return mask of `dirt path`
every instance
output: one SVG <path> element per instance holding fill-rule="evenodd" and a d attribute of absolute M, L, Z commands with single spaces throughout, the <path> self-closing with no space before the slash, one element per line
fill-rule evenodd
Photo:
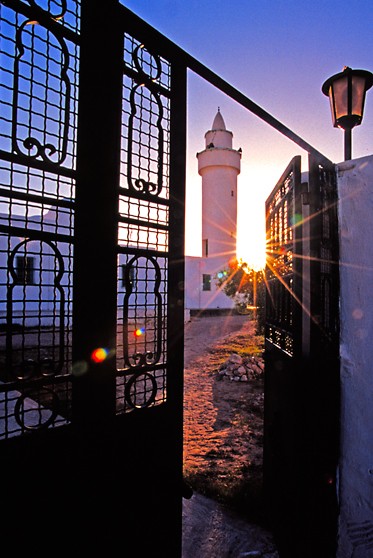
<path fill-rule="evenodd" d="M 218 368 L 234 352 L 244 355 L 260 351 L 262 347 L 255 335 L 254 324 L 244 316 L 229 316 L 224 317 L 202 318 L 189 322 L 187 330 L 185 352 L 184 427 L 184 474 L 193 486 L 205 494 L 237 506 L 244 492 L 256 490 L 253 483 L 261 485 L 263 422 L 263 382 L 258 380 L 245 383 L 230 381 L 226 379 L 218 381 Z"/>
<path fill-rule="evenodd" d="M 263 381 L 242 383 L 225 380 L 218 381 L 218 367 L 233 353 L 250 354 L 261 349 L 254 331 L 254 324 L 245 316 L 214 317 L 194 318 L 186 325 L 185 336 L 184 442 L 184 476 L 196 491 L 191 500 L 184 500 L 183 558 L 218 558 L 248 556 L 277 557 L 272 537 L 258 522 L 249 521 L 247 515 L 261 515 L 260 504 L 262 472 L 263 402 Z"/>
<path fill-rule="evenodd" d="M 209 350 L 214 348 L 214 344 L 219 340 L 225 339 L 229 335 L 237 332 L 248 327 L 249 322 L 247 316 L 239 315 L 226 315 L 228 316 L 196 317 L 192 317 L 190 321 L 185 325 L 185 340 L 184 361 L 186 368 L 196 358 L 201 357 L 205 357 Z"/>

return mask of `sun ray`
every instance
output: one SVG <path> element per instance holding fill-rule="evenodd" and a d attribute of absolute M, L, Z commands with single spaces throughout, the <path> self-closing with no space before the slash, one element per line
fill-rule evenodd
<path fill-rule="evenodd" d="M 319 325 L 317 319 L 312 316 L 309 308 L 307 308 L 299 298 L 284 280 L 283 278 L 278 272 L 275 267 L 271 265 L 272 264 L 268 261 L 267 260 L 267 265 L 271 271 L 272 271 L 275 276 L 281 283 L 291 295 L 294 299 L 301 307 L 303 310 L 315 324 Z"/>

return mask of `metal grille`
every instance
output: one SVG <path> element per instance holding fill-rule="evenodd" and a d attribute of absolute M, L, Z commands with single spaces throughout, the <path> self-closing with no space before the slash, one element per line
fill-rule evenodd
<path fill-rule="evenodd" d="M 321 309 L 321 325 L 329 341 L 335 342 L 336 328 L 336 318 L 335 301 L 337 289 L 337 274 L 336 270 L 338 261 L 338 256 L 335 249 L 338 245 L 336 241 L 337 231 L 337 210 L 335 180 L 335 173 L 322 168 L 320 171 L 320 193 L 322 197 L 322 206 L 325 208 L 322 214 L 322 240 L 320 249 L 321 253 L 321 266 L 320 270 L 321 288 L 321 299 L 323 303 Z"/>
<path fill-rule="evenodd" d="M 117 386 L 117 413 L 163 403 L 166 399 L 166 354 L 168 270 L 169 206 L 170 99 L 170 63 L 127 34 L 124 43 L 125 74 L 123 84 L 122 134 L 118 242 L 118 282 L 117 365 L 118 369 Z"/>
<path fill-rule="evenodd" d="M 79 1 L 41 1 L 31 0 L 27 2 L 7 2 L 8 7 L 1 5 L 0 114 L 0 386 L 0 437 L 5 438 L 33 430 L 63 424 L 69 421 L 71 402 L 71 363 L 73 224 L 74 218 L 77 97 L 78 48 L 76 34 L 79 22 Z"/>
<path fill-rule="evenodd" d="M 294 173 L 292 166 L 280 180 L 271 196 L 267 201 L 267 269 L 266 278 L 267 284 L 266 339 L 289 355 L 293 356 L 293 318 L 295 299 L 295 295 L 293 287 L 294 279 L 294 228 L 297 224 L 297 216 L 294 210 Z"/>
<path fill-rule="evenodd" d="M 315 194 L 312 199 L 312 208 L 313 216 L 311 222 L 311 236 L 310 240 L 312 254 L 317 256 L 312 264 L 312 280 L 318 287 L 315 291 L 312 304 L 312 313 L 315 317 L 317 336 L 317 344 L 320 350 L 331 350 L 331 346 L 337 347 L 339 335 L 338 302 L 339 290 L 338 267 L 339 256 L 338 251 L 338 230 L 337 207 L 337 196 L 335 172 L 334 167 L 318 164 L 310 156 L 311 182 Z"/>

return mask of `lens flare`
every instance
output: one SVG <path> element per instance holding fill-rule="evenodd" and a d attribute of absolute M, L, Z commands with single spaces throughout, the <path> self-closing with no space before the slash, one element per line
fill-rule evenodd
<path fill-rule="evenodd" d="M 107 358 L 108 354 L 108 350 L 104 348 L 100 347 L 95 349 L 94 349 L 91 354 L 91 360 L 96 363 L 100 363 L 104 361 Z"/>
<path fill-rule="evenodd" d="M 141 337 L 145 332 L 145 328 L 137 328 L 134 332 L 134 336 L 137 337 Z"/>
<path fill-rule="evenodd" d="M 302 221 L 302 215 L 297 213 L 293 213 L 295 214 L 291 217 L 291 225 L 294 226 L 295 226 L 301 223 Z"/>
<path fill-rule="evenodd" d="M 88 365 L 86 361 L 76 361 L 72 366 L 72 373 L 73 375 L 78 377 L 84 375 L 88 370 Z"/>

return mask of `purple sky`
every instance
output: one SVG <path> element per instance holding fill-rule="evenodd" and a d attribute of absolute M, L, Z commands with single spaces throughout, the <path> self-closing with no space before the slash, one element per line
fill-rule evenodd
<path fill-rule="evenodd" d="M 321 86 L 327 78 L 348 66 L 373 71 L 373 9 L 371 0 L 315 0 L 311 2 L 300 0 L 237 0 L 233 2 L 217 0 L 122 0 L 123 4 L 262 107 L 333 161 L 343 161 L 343 132 L 332 127 L 328 98 L 321 93 Z M 200 249 L 199 223 L 195 219 L 195 210 L 200 194 L 200 178 L 197 173 L 196 152 L 204 149 L 204 134 L 210 128 L 219 105 L 227 127 L 233 133 L 233 147 L 243 149 L 242 169 L 239 179 L 239 246 L 248 245 L 247 238 L 263 227 L 265 200 L 293 155 L 302 155 L 304 170 L 308 168 L 304 151 L 190 72 L 188 87 L 188 142 L 187 253 L 198 254 Z M 368 92 L 363 123 L 353 130 L 352 151 L 353 159 L 373 154 L 373 89 Z M 188 209 L 193 202 L 193 217 Z"/>

